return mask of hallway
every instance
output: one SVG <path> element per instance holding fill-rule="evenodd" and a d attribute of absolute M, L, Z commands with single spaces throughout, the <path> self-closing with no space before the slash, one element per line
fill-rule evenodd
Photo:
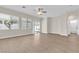
<path fill-rule="evenodd" d="M 21 36 L 22 37 L 9 38 L 0 40 L 0 52 L 4 52 L 9 53 L 9 52 L 18 53 L 34 53 L 32 52 L 39 53 L 37 52 L 42 53 L 52 53 L 50 52 L 60 53 L 58 52 L 64 53 L 71 52 L 71 53 L 75 52 L 79 52 L 79 36 L 77 35 L 75 35 L 73 34 L 68 37 L 63 36 L 55 34 L 35 34 L 35 35 Z"/>

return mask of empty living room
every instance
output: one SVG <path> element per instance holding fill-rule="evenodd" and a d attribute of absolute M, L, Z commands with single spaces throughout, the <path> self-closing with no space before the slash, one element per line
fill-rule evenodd
<path fill-rule="evenodd" d="M 79 53 L 79 5 L 0 5 L 0 53 Z"/>

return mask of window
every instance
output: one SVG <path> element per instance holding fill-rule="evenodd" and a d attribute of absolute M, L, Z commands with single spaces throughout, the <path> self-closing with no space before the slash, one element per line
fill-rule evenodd
<path fill-rule="evenodd" d="M 31 31 L 39 31 L 40 27 L 40 22 L 38 20 L 34 20 L 30 17 L 27 18 L 21 17 L 21 20 L 20 17 L 15 16 L 6 14 L 0 13 L 0 30 L 21 30 L 19 29 L 24 30 L 28 31 L 26 32 Z"/>
<path fill-rule="evenodd" d="M 72 24 L 77 23 L 77 20 L 70 20 L 71 25 Z"/>
<path fill-rule="evenodd" d="M 4 14 L 0 13 L 0 30 L 6 30 L 15 29 L 19 29 L 19 24 L 18 21 L 19 23 L 19 18 L 15 16 Z"/>
<path fill-rule="evenodd" d="M 22 30 L 26 30 L 27 28 L 27 19 L 26 18 L 22 18 L 21 21 L 21 28 Z"/>
<path fill-rule="evenodd" d="M 28 30 L 32 30 L 32 19 L 28 18 L 27 22 L 27 26 Z"/>
<path fill-rule="evenodd" d="M 30 19 L 22 18 L 21 21 L 21 25 L 22 23 L 21 28 L 23 30 L 31 30 L 32 28 L 32 20 Z"/>
<path fill-rule="evenodd" d="M 8 30 L 9 29 L 7 25 L 5 23 L 6 20 L 10 20 L 10 19 L 9 15 L 3 14 L 0 13 L 0 30 Z"/>
<path fill-rule="evenodd" d="M 40 20 L 33 20 L 33 32 L 40 32 Z"/>
<path fill-rule="evenodd" d="M 10 20 L 12 24 L 11 25 L 11 29 L 19 29 L 19 18 L 15 16 L 10 16 L 11 20 Z"/>

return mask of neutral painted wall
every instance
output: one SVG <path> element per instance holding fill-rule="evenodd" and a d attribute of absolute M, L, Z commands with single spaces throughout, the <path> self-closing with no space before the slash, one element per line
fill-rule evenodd
<path fill-rule="evenodd" d="M 78 20 L 78 24 L 77 33 L 79 36 L 79 17 Z"/>
<path fill-rule="evenodd" d="M 42 30 L 40 31 L 43 33 L 47 33 L 47 17 L 44 17 L 41 21 L 42 26 L 41 24 L 42 29 L 41 27 Z"/>
<path fill-rule="evenodd" d="M 67 36 L 67 22 L 66 24 L 67 20 L 66 22 L 66 16 L 62 15 L 64 16 L 60 16 L 52 18 L 48 18 L 48 33 L 52 33 L 56 34 L 65 35 Z"/>
<path fill-rule="evenodd" d="M 48 33 L 53 33 L 62 35 L 66 35 L 67 37 L 68 33 L 69 35 L 71 31 L 75 31 L 75 29 L 72 29 L 69 25 L 69 21 L 68 17 L 71 16 L 75 16 L 75 20 L 76 18 L 78 20 L 77 27 L 77 31 L 76 29 L 77 34 L 79 34 L 79 11 L 75 11 L 71 12 L 67 12 L 66 14 L 56 17 L 54 17 L 48 18 L 47 22 L 48 22 L 47 28 L 48 26 L 47 30 L 48 28 Z M 75 28 L 74 24 L 72 27 Z M 72 20 L 73 20 L 73 19 L 72 18 Z"/>

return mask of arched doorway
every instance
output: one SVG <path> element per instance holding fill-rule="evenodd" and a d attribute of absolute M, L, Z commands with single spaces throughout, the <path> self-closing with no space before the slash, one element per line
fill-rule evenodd
<path fill-rule="evenodd" d="M 73 15 L 74 16 L 68 16 L 68 30 L 69 34 L 78 34 L 78 17 Z"/>

